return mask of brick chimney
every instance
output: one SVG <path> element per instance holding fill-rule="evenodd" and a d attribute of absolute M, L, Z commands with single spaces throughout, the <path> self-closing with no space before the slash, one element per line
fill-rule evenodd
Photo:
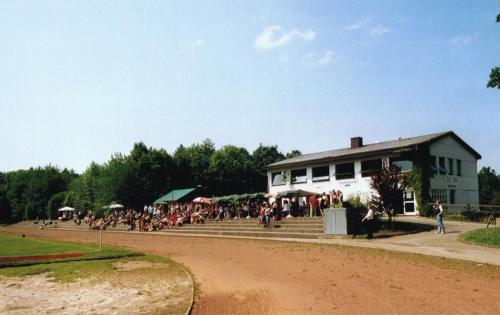
<path fill-rule="evenodd" d="M 363 138 L 361 137 L 355 137 L 351 138 L 351 149 L 358 148 L 362 147 L 363 145 Z"/>

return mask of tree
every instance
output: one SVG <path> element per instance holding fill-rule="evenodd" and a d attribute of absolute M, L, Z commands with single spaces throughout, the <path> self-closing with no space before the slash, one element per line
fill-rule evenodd
<path fill-rule="evenodd" d="M 11 222 L 11 215 L 9 201 L 7 197 L 7 185 L 6 176 L 2 173 L 0 173 L 0 223 L 7 223 Z"/>
<path fill-rule="evenodd" d="M 254 167 L 256 174 L 254 185 L 253 185 L 256 190 L 263 191 L 267 190 L 267 173 L 266 166 L 272 163 L 283 160 L 285 158 L 283 154 L 279 152 L 277 146 L 263 146 L 261 143 L 258 148 L 252 153 Z"/>
<path fill-rule="evenodd" d="M 490 78 L 488 84 L 487 82 L 487 87 L 490 88 L 496 88 L 500 89 L 500 67 L 493 67 L 490 73 Z M 496 22 L 499 23 L 500 21 L 500 14 L 498 14 L 496 18 Z"/>
<path fill-rule="evenodd" d="M 392 165 L 390 166 L 384 166 L 380 172 L 371 178 L 371 188 L 376 191 L 376 195 L 371 197 L 370 204 L 376 211 L 386 213 L 389 218 L 389 222 L 392 222 L 392 217 L 397 213 L 403 213 L 403 194 L 408 186 L 408 179 L 406 175 L 400 172 L 400 169 L 396 166 Z"/>
<path fill-rule="evenodd" d="M 215 151 L 215 144 L 209 139 L 205 139 L 201 144 L 194 144 L 189 147 L 185 147 L 181 145 L 177 148 L 174 154 L 173 159 L 176 166 L 175 181 L 177 189 L 178 188 L 194 187 L 200 185 L 204 187 L 209 187 L 210 178 L 209 177 L 208 170 L 210 163 L 210 158 Z"/>
<path fill-rule="evenodd" d="M 217 195 L 222 195 L 238 193 L 251 192 L 251 184 L 255 175 L 253 161 L 252 157 L 245 148 L 233 146 L 234 145 L 225 145 L 222 149 L 218 150 L 211 156 L 210 161 L 209 172 L 212 179 L 212 184 L 213 193 Z"/>
<path fill-rule="evenodd" d="M 480 204 L 494 204 L 493 201 L 500 201 L 500 175 L 496 173 L 496 171 L 490 167 L 482 167 L 478 174 L 479 190 L 479 194 Z"/>
<path fill-rule="evenodd" d="M 287 159 L 297 157 L 302 155 L 301 151 L 297 150 L 292 150 L 292 151 L 287 153 L 285 157 Z"/>

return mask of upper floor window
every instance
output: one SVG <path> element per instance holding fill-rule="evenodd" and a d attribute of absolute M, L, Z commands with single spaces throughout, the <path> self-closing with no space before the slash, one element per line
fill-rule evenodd
<path fill-rule="evenodd" d="M 457 159 L 456 162 L 457 177 L 458 176 L 462 176 L 462 161 Z"/>
<path fill-rule="evenodd" d="M 438 171 L 436 161 L 436 157 L 437 156 L 431 155 L 429 157 L 429 162 L 431 170 L 431 172 L 433 175 L 438 173 Z"/>
<path fill-rule="evenodd" d="M 374 175 L 379 174 L 382 168 L 382 160 L 380 159 L 374 159 L 372 160 L 366 160 L 361 162 L 361 169 L 362 177 L 369 177 Z"/>
<path fill-rule="evenodd" d="M 413 168 L 413 162 L 404 158 L 397 157 L 395 158 L 390 158 L 390 161 L 391 165 L 397 166 L 400 170 L 402 172 L 411 172 Z"/>
<path fill-rule="evenodd" d="M 292 170 L 291 173 L 291 183 L 303 183 L 307 182 L 307 172 L 305 168 L 304 169 L 300 169 Z"/>
<path fill-rule="evenodd" d="M 272 186 L 285 185 L 285 183 L 286 183 L 284 174 L 281 172 L 273 172 L 272 175 Z"/>
<path fill-rule="evenodd" d="M 336 164 L 335 167 L 335 176 L 337 180 L 346 179 L 351 179 L 355 177 L 354 168 L 354 163 L 352 162 L 350 163 Z"/>
<path fill-rule="evenodd" d="M 324 166 L 314 167 L 312 169 L 312 180 L 315 181 L 325 181 L 329 180 L 330 176 L 329 175 L 330 172 L 329 167 L 328 165 Z"/>
<path fill-rule="evenodd" d="M 447 173 L 445 162 L 445 158 L 443 157 L 439 157 L 439 174 L 444 175 L 448 174 Z"/>
<path fill-rule="evenodd" d="M 454 165 L 454 159 L 450 158 L 448 158 L 448 175 L 453 175 Z"/>

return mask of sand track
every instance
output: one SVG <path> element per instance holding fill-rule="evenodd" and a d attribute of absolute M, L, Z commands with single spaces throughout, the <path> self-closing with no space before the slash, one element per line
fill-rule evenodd
<path fill-rule="evenodd" d="M 117 233 L 105 233 L 105 243 L 129 247 L 156 255 L 166 255 L 188 267 L 193 273 L 198 284 L 199 294 L 193 310 L 194 314 L 357 314 L 365 313 L 384 314 L 469 314 L 473 313 L 496 314 L 500 308 L 500 301 L 497 297 L 500 286 L 500 275 L 481 271 L 481 266 L 470 264 L 465 268 L 457 268 L 452 264 L 431 264 L 427 261 L 403 254 L 388 254 L 380 251 L 348 248 L 333 246 L 275 242 L 254 240 L 242 240 Z M 73 241 L 96 242 L 98 234 L 93 232 L 52 230 L 40 231 L 35 230 L 8 228 L 11 232 L 30 234 L 49 239 Z"/>

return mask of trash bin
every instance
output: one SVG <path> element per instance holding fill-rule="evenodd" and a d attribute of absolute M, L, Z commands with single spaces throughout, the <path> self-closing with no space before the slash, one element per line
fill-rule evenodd
<path fill-rule="evenodd" d="M 346 208 L 328 208 L 324 210 L 324 235 L 347 235 L 347 225 Z"/>

